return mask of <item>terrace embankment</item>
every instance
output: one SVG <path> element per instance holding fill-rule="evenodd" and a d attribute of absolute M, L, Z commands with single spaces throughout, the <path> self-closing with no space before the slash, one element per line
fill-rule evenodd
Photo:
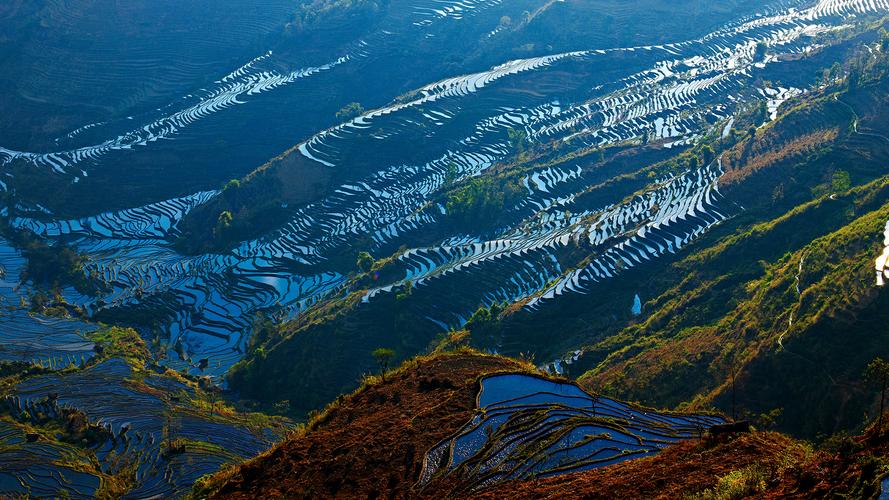
<path fill-rule="evenodd" d="M 862 436 L 834 440 L 832 445 L 816 451 L 809 444 L 772 432 L 755 432 L 718 440 L 688 441 L 673 446 L 654 456 L 622 463 L 611 467 L 553 477 L 507 483 L 480 493 L 476 498 L 533 498 L 538 499 L 574 497 L 596 498 L 875 498 L 881 493 L 880 479 L 886 472 L 885 460 L 889 447 L 884 425 L 881 433 L 874 425 Z"/>

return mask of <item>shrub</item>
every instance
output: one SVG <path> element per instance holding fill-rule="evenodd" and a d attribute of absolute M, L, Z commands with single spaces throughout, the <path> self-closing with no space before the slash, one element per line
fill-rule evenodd
<path fill-rule="evenodd" d="M 356 264 L 359 270 L 363 272 L 368 272 L 373 268 L 375 261 L 371 254 L 365 251 L 361 251 L 358 255 Z"/>
<path fill-rule="evenodd" d="M 363 107 L 360 103 L 356 102 L 351 102 L 343 107 L 336 113 L 336 117 L 341 120 L 349 120 L 356 117 L 360 115 L 365 112 Z"/>
<path fill-rule="evenodd" d="M 737 500 L 750 497 L 750 496 L 763 491 L 766 487 L 767 474 L 763 467 L 757 464 L 754 464 L 738 470 L 733 471 L 719 479 L 718 482 L 714 488 L 708 489 L 695 497 L 704 500 Z"/>

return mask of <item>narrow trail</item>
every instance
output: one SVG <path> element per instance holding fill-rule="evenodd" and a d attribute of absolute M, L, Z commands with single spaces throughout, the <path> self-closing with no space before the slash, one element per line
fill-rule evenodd
<path fill-rule="evenodd" d="M 828 370 L 826 366 L 804 355 L 786 348 L 783 343 L 784 338 L 793 326 L 794 314 L 791 310 L 787 329 L 779 337 L 777 342 L 779 347 L 778 352 L 786 352 L 796 356 L 816 366 L 821 367 L 824 374 L 830 381 L 832 385 L 838 385 L 837 381 L 833 377 Z M 807 250 L 801 255 L 797 273 L 795 276 L 795 289 L 798 295 L 797 310 L 801 304 L 800 303 L 802 297 L 801 292 L 801 275 L 806 257 L 809 255 Z"/>
<path fill-rule="evenodd" d="M 853 115 L 852 128 L 853 133 L 866 137 L 871 137 L 881 139 L 889 143 L 889 137 L 884 135 L 875 133 L 867 132 L 863 132 L 859 131 L 858 125 L 860 120 L 860 117 L 852 106 L 835 96 L 834 99 L 837 102 L 845 106 Z"/>
<path fill-rule="evenodd" d="M 800 278 L 805 260 L 808 252 L 804 252 L 801 257 L 798 267 L 798 271 L 795 277 L 795 288 L 798 298 L 797 307 L 799 307 L 799 299 L 801 299 Z M 785 350 L 784 349 L 783 341 L 784 337 L 793 325 L 793 310 L 790 313 L 788 328 L 785 332 L 781 334 L 777 342 L 781 350 Z"/>

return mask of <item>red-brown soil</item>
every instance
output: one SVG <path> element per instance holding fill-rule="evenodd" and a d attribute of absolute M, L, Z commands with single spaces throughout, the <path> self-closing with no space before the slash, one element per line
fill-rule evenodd
<path fill-rule="evenodd" d="M 459 430 L 474 414 L 480 379 L 484 374 L 527 369 L 522 363 L 505 358 L 472 353 L 443 354 L 418 360 L 387 376 L 384 382 L 366 386 L 331 406 L 306 432 L 292 436 L 267 453 L 240 466 L 217 474 L 195 496 L 216 498 L 408 498 L 416 495 L 411 490 L 419 475 L 425 453 L 437 443 Z"/>
<path fill-rule="evenodd" d="M 438 478 L 421 491 L 414 490 L 427 450 L 456 432 L 475 414 L 480 378 L 493 373 L 533 370 L 529 365 L 511 359 L 464 351 L 421 358 L 337 401 L 310 424 L 268 452 L 244 464 L 221 472 L 198 485 L 193 497 L 248 499 L 257 498 L 463 498 L 465 494 L 452 493 L 449 478 Z M 677 444 L 654 456 L 594 470 L 506 483 L 473 493 L 472 498 L 548 499 L 577 498 L 682 498 L 703 494 L 700 498 L 864 498 L 877 496 L 880 478 L 889 472 L 889 416 L 881 434 L 872 428 L 864 436 L 837 440 L 831 451 L 816 451 L 808 444 L 774 432 L 743 433 Z"/>
<path fill-rule="evenodd" d="M 673 446 L 654 456 L 630 461 L 604 468 L 541 479 L 511 482 L 480 492 L 477 498 L 546 499 L 579 498 L 682 498 L 714 487 L 720 477 L 753 464 L 761 464 L 765 470 L 778 472 L 784 463 L 797 463 L 805 460 L 805 448 L 788 438 L 776 433 L 755 433 L 742 435 L 730 441 L 718 444 L 690 441 Z"/>
<path fill-rule="evenodd" d="M 874 427 L 863 436 L 840 440 L 833 451 L 815 451 L 807 444 L 774 432 L 758 432 L 742 434 L 715 442 L 706 440 L 685 442 L 666 449 L 658 455 L 605 468 L 541 479 L 511 482 L 493 487 L 479 493 L 475 498 L 546 499 L 579 498 L 591 499 L 600 498 L 684 498 L 718 490 L 718 482 L 730 474 L 754 468 L 760 470 L 759 481 L 750 490 L 736 489 L 734 495 L 703 495 L 702 498 L 875 498 L 879 493 L 879 479 L 888 472 L 885 464 L 889 458 L 889 433 L 885 426 L 881 434 Z"/>

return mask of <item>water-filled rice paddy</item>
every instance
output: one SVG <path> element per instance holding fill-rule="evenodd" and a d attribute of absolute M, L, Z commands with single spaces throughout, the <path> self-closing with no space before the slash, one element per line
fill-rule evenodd
<path fill-rule="evenodd" d="M 502 481 L 547 476 L 601 467 L 657 453 L 661 449 L 680 440 L 698 438 L 711 426 L 725 421 L 717 416 L 658 412 L 641 408 L 600 396 L 592 396 L 573 384 L 556 382 L 525 374 L 505 374 L 487 377 L 481 381 L 477 414 L 458 433 L 432 448 L 426 455 L 419 485 L 424 486 L 437 477 L 445 475 L 456 477 L 467 491 Z"/>

